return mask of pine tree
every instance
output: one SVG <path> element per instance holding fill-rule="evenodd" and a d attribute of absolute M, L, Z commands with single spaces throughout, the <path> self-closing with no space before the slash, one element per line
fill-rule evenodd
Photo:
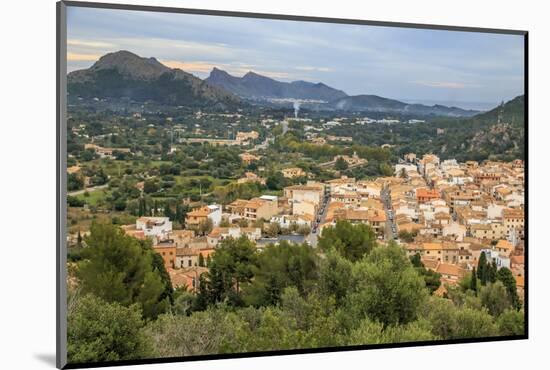
<path fill-rule="evenodd" d="M 80 247 L 78 248 L 82 247 L 82 237 L 79 229 L 77 237 L 77 247 Z"/>

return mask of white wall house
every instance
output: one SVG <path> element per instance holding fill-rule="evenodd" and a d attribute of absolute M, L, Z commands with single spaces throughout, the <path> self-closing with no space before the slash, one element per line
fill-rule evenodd
<path fill-rule="evenodd" d="M 207 241 L 210 247 L 215 247 L 220 242 L 228 238 L 237 239 L 244 235 L 250 240 L 255 241 L 261 238 L 261 228 L 251 228 L 229 227 L 216 227 L 207 237 Z"/>
<path fill-rule="evenodd" d="M 492 219 L 501 218 L 502 216 L 502 212 L 505 207 L 505 206 L 497 204 L 489 204 L 487 207 L 487 217 L 488 219 Z"/>
<path fill-rule="evenodd" d="M 510 268 L 510 258 L 495 250 L 489 249 L 483 249 L 479 252 L 485 252 L 485 254 L 487 258 L 487 260 L 492 262 L 494 260 L 496 264 L 498 269 L 505 267 Z"/>
<path fill-rule="evenodd" d="M 290 227 L 293 223 L 297 224 L 299 226 L 311 226 L 311 222 L 306 219 L 296 215 L 276 215 L 278 216 L 274 216 L 270 219 L 270 223 L 277 223 L 282 228 L 286 228 Z"/>
<path fill-rule="evenodd" d="M 136 229 L 143 231 L 145 236 L 149 237 L 153 237 L 159 239 L 159 240 L 166 239 L 168 235 L 172 230 L 172 223 L 168 217 L 141 217 L 136 220 Z"/>
<path fill-rule="evenodd" d="M 412 171 L 416 172 L 417 170 L 417 166 L 413 164 L 407 163 L 400 163 L 395 165 L 395 169 L 394 174 L 399 177 L 403 169 L 406 173 L 410 171 Z"/>
<path fill-rule="evenodd" d="M 222 208 L 221 206 L 216 204 L 211 204 L 213 205 L 208 205 L 210 212 L 208 215 L 208 218 L 211 219 L 214 227 L 219 226 L 220 223 L 222 219 Z"/>
<path fill-rule="evenodd" d="M 463 240 L 466 235 L 466 227 L 455 222 L 453 222 L 449 224 L 444 226 L 442 230 L 442 234 L 444 237 L 447 236 L 455 236 L 456 240 L 459 241 L 463 241 Z"/>

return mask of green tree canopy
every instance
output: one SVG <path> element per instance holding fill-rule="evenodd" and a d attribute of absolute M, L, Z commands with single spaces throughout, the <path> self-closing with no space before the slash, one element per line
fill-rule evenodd
<path fill-rule="evenodd" d="M 350 345 L 356 345 L 394 343 L 398 343 L 416 341 L 426 341 L 439 339 L 431 333 L 429 323 L 425 321 L 418 321 L 412 322 L 406 325 L 396 326 L 398 325 L 390 326 L 385 328 L 381 323 L 375 322 L 368 319 L 364 319 L 359 324 L 357 328 L 350 333 Z"/>
<path fill-rule="evenodd" d="M 334 296 L 336 302 L 339 306 L 344 300 L 348 293 L 351 285 L 351 276 L 353 265 L 350 261 L 344 258 L 335 251 L 328 251 L 325 258 L 320 261 L 318 289 L 321 295 L 329 297 L 330 296 Z"/>
<path fill-rule="evenodd" d="M 524 321 L 525 315 L 523 310 L 508 309 L 501 314 L 498 318 L 497 323 L 499 330 L 500 335 L 510 336 L 513 335 L 524 335 L 525 333 Z"/>
<path fill-rule="evenodd" d="M 334 165 L 336 170 L 341 171 L 348 169 L 348 164 L 342 157 L 338 157 Z"/>
<path fill-rule="evenodd" d="M 313 248 L 306 244 L 293 244 L 286 241 L 283 241 L 277 245 L 269 245 L 257 256 L 256 265 L 253 269 L 254 279 L 251 283 L 245 290 L 245 301 L 255 306 L 272 305 L 278 304 L 280 295 L 285 288 L 291 286 L 297 288 L 298 292 L 303 295 L 311 291 L 315 285 L 317 278 L 317 256 Z"/>
<path fill-rule="evenodd" d="M 138 305 L 133 305 L 125 307 L 117 303 L 108 303 L 100 298 L 90 295 L 86 295 L 82 297 L 73 297 L 69 305 L 67 328 L 68 345 L 67 350 L 68 362 L 72 364 L 105 361 L 113 361 L 149 358 L 155 355 L 150 344 L 150 339 L 144 333 L 142 329 L 144 324 L 141 317 L 142 315 Z"/>
<path fill-rule="evenodd" d="M 376 237 L 374 232 L 368 225 L 362 224 L 353 225 L 347 221 L 338 221 L 334 227 L 330 227 L 324 228 L 321 236 L 318 241 L 318 246 L 325 252 L 331 250 L 335 250 L 342 256 L 353 262 L 357 261 L 370 252 L 376 245 Z"/>
<path fill-rule="evenodd" d="M 431 297 L 428 302 L 422 309 L 422 314 L 431 324 L 433 334 L 440 338 L 445 339 L 473 338 L 494 336 L 498 335 L 498 330 L 493 321 L 492 317 L 486 310 L 454 305 L 452 301 L 446 299 Z"/>
<path fill-rule="evenodd" d="M 154 317 L 168 309 L 169 301 L 167 294 L 167 279 L 162 277 L 162 273 L 159 268 L 155 268 L 155 253 L 149 243 L 143 243 L 132 237 L 125 235 L 123 231 L 115 225 L 99 223 L 93 223 L 90 230 L 90 235 L 85 238 L 87 247 L 77 270 L 77 274 L 83 293 L 91 293 L 109 302 L 117 302 L 125 306 L 135 303 L 139 303 L 146 317 Z"/>
<path fill-rule="evenodd" d="M 199 291 L 199 297 L 209 304 L 220 302 L 228 299 L 234 304 L 242 304 L 241 289 L 241 285 L 250 282 L 254 274 L 253 271 L 257 256 L 255 244 L 244 235 L 238 239 L 228 238 L 221 242 L 212 257 L 210 264 L 204 291 Z"/>
<path fill-rule="evenodd" d="M 357 319 L 361 319 L 367 317 L 386 326 L 398 324 L 406 324 L 416 319 L 420 307 L 427 298 L 427 293 L 424 280 L 417 272 L 410 262 L 402 248 L 392 242 L 386 247 L 376 247 L 369 256 L 355 264 L 352 271 L 353 280 L 352 291 L 348 298 L 351 309 Z"/>
<path fill-rule="evenodd" d="M 511 302 L 506 289 L 501 281 L 498 281 L 494 283 L 489 283 L 485 286 L 481 288 L 480 295 L 481 302 L 484 307 L 486 307 L 490 314 L 497 317 L 501 314 L 507 309 L 511 307 Z"/>

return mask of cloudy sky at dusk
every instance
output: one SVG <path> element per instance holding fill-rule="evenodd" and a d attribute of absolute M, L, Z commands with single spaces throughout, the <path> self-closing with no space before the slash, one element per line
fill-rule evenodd
<path fill-rule="evenodd" d="M 68 71 L 90 67 L 99 57 L 109 52 L 127 50 L 144 57 L 155 57 L 168 66 L 180 68 L 204 79 L 215 66 L 237 76 L 253 71 L 283 81 L 304 80 L 314 82 L 322 82 L 351 94 L 373 94 L 410 101 L 452 103 L 463 107 L 488 108 L 503 100 L 507 100 L 523 93 L 523 36 L 447 31 L 257 19 L 165 13 L 68 7 Z"/>

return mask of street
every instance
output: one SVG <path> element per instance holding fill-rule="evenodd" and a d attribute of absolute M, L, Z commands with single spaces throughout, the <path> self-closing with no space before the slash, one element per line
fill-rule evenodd
<path fill-rule="evenodd" d="M 385 239 L 390 240 L 397 239 L 397 229 L 394 220 L 395 215 L 393 213 L 391 206 L 391 198 L 389 190 L 386 186 L 381 192 L 381 199 L 383 203 L 386 215 L 385 234 Z"/>
<path fill-rule="evenodd" d="M 311 233 L 307 236 L 307 240 L 312 247 L 316 247 L 319 235 L 319 229 L 320 225 L 324 222 L 328 211 L 328 207 L 330 196 L 329 192 L 325 192 L 324 196 L 322 197 L 321 202 L 314 220 L 313 219 Z"/>
<path fill-rule="evenodd" d="M 68 192 L 67 195 L 72 196 L 76 196 L 82 194 L 86 192 L 90 192 L 98 190 L 107 188 L 108 186 L 108 184 L 103 184 L 105 185 L 93 186 L 95 187 L 90 187 L 83 189 L 71 192 Z"/>

